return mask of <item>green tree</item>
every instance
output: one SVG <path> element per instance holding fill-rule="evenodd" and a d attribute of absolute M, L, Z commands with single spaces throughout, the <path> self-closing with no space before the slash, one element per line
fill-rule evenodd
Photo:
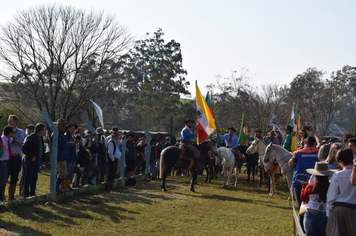
<path fill-rule="evenodd" d="M 179 43 L 174 40 L 165 43 L 162 30 L 158 29 L 153 35 L 147 34 L 145 39 L 136 41 L 134 48 L 125 56 L 121 57 L 124 67 L 124 72 L 123 72 L 125 87 L 130 93 L 131 96 L 127 102 L 134 106 L 134 110 L 130 109 L 129 119 L 136 118 L 138 123 L 134 125 L 138 128 L 146 127 L 150 129 L 159 130 L 169 130 L 170 124 L 170 117 L 175 115 L 181 104 L 179 100 L 181 94 L 189 95 L 187 88 L 189 83 L 184 77 L 187 73 L 182 64 L 182 55 Z"/>

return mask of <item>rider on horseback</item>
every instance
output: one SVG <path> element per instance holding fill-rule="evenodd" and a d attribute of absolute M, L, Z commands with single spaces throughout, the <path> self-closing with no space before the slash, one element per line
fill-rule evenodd
<path fill-rule="evenodd" d="M 200 151 L 192 145 L 190 143 L 190 139 L 195 137 L 198 131 L 196 129 L 195 133 L 192 133 L 190 129 L 195 121 L 194 121 L 190 119 L 186 119 L 184 122 L 186 126 L 182 129 L 180 136 L 180 139 L 182 143 L 185 148 L 190 150 L 194 155 L 195 158 L 199 158 L 200 156 Z"/>
<path fill-rule="evenodd" d="M 238 136 L 233 133 L 236 131 L 235 128 L 231 127 L 232 128 L 228 128 L 229 133 L 228 133 L 224 135 L 220 135 L 220 132 L 218 128 L 217 130 L 217 134 L 220 140 L 225 140 L 226 146 L 228 148 L 234 153 L 236 161 L 236 163 L 238 163 L 242 164 L 242 161 L 240 152 L 237 147 L 238 147 L 239 143 L 238 140 Z"/>

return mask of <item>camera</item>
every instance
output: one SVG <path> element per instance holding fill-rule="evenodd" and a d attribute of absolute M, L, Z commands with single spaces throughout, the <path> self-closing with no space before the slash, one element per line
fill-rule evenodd
<path fill-rule="evenodd" d="M 308 126 L 304 126 L 304 129 L 309 130 L 311 130 L 312 126 L 310 125 L 306 125 Z"/>

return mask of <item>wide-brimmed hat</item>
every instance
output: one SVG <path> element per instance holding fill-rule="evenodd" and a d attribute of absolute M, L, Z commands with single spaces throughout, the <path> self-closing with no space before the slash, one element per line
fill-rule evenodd
<path fill-rule="evenodd" d="M 271 135 L 272 133 L 275 134 L 276 132 L 272 130 L 269 132 L 268 131 L 268 135 Z"/>
<path fill-rule="evenodd" d="M 97 129 L 96 127 L 96 133 L 99 134 L 104 134 L 105 132 L 105 131 L 102 127 L 98 127 Z"/>
<path fill-rule="evenodd" d="M 70 127 L 74 126 L 76 130 L 78 127 L 78 125 L 74 123 L 69 123 L 66 125 L 66 129 Z"/>
<path fill-rule="evenodd" d="M 183 122 L 186 123 L 190 122 L 195 123 L 195 121 L 191 119 L 187 118 L 189 119 L 187 119 Z"/>
<path fill-rule="evenodd" d="M 95 135 L 94 134 L 93 132 L 89 130 L 86 134 L 85 137 L 87 137 L 91 135 Z"/>
<path fill-rule="evenodd" d="M 261 133 L 263 132 L 259 129 L 258 129 L 254 132 L 257 133 Z"/>
<path fill-rule="evenodd" d="M 236 131 L 236 129 L 232 127 L 231 127 L 227 129 L 230 130 Z"/>
<path fill-rule="evenodd" d="M 306 169 L 306 171 L 310 174 L 317 176 L 327 176 L 331 175 L 338 170 L 329 170 L 328 163 L 324 162 L 316 162 L 315 165 L 314 169 Z"/>
<path fill-rule="evenodd" d="M 64 119 L 60 118 L 55 122 L 53 123 L 56 125 L 66 125 L 67 123 Z"/>
<path fill-rule="evenodd" d="M 293 129 L 289 124 L 288 127 L 287 125 L 285 129 L 291 131 L 293 131 Z"/>
<path fill-rule="evenodd" d="M 29 124 L 25 127 L 28 129 L 33 130 L 35 129 L 35 125 L 33 124 Z"/>
<path fill-rule="evenodd" d="M 128 179 L 125 183 L 126 186 L 131 187 L 135 186 L 136 182 L 136 180 L 135 179 L 131 177 L 131 178 Z"/>
<path fill-rule="evenodd" d="M 119 130 L 119 128 L 117 127 L 112 127 L 112 129 L 108 131 L 111 133 L 114 132 L 118 132 Z"/>

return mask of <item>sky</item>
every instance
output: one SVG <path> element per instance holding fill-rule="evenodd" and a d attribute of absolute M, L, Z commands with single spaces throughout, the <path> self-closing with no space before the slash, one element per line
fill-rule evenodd
<path fill-rule="evenodd" d="M 3 25 L 20 11 L 46 3 L 51 3 L 55 2 L 89 10 L 102 10 L 107 14 L 115 16 L 118 21 L 129 30 L 136 39 L 142 39 L 147 32 L 152 33 L 161 28 L 165 34 L 164 38 L 167 42 L 173 39 L 181 44 L 183 59 L 183 66 L 188 72 L 186 79 L 190 82 L 189 91 L 195 96 L 195 83 L 196 79 L 203 94 L 207 91 L 205 87 L 209 84 L 216 83 L 217 76 L 228 77 L 240 75 L 243 68 L 248 70 L 247 76 L 252 77 L 254 86 L 259 86 L 263 84 L 289 84 L 297 75 L 302 73 L 311 67 L 315 67 L 326 72 L 326 78 L 332 72 L 340 69 L 346 65 L 355 66 L 356 44 L 356 33 L 355 29 L 356 21 L 356 1 L 346 0 L 341 1 L 317 0 L 310 1 L 302 0 L 298 1 L 266 0 L 222 0 L 218 1 L 206 0 L 111 0 L 96 1 L 92 0 L 64 0 L 60 1 L 50 0 L 15 0 L 2 2 L 0 10 L 0 24 Z"/>

